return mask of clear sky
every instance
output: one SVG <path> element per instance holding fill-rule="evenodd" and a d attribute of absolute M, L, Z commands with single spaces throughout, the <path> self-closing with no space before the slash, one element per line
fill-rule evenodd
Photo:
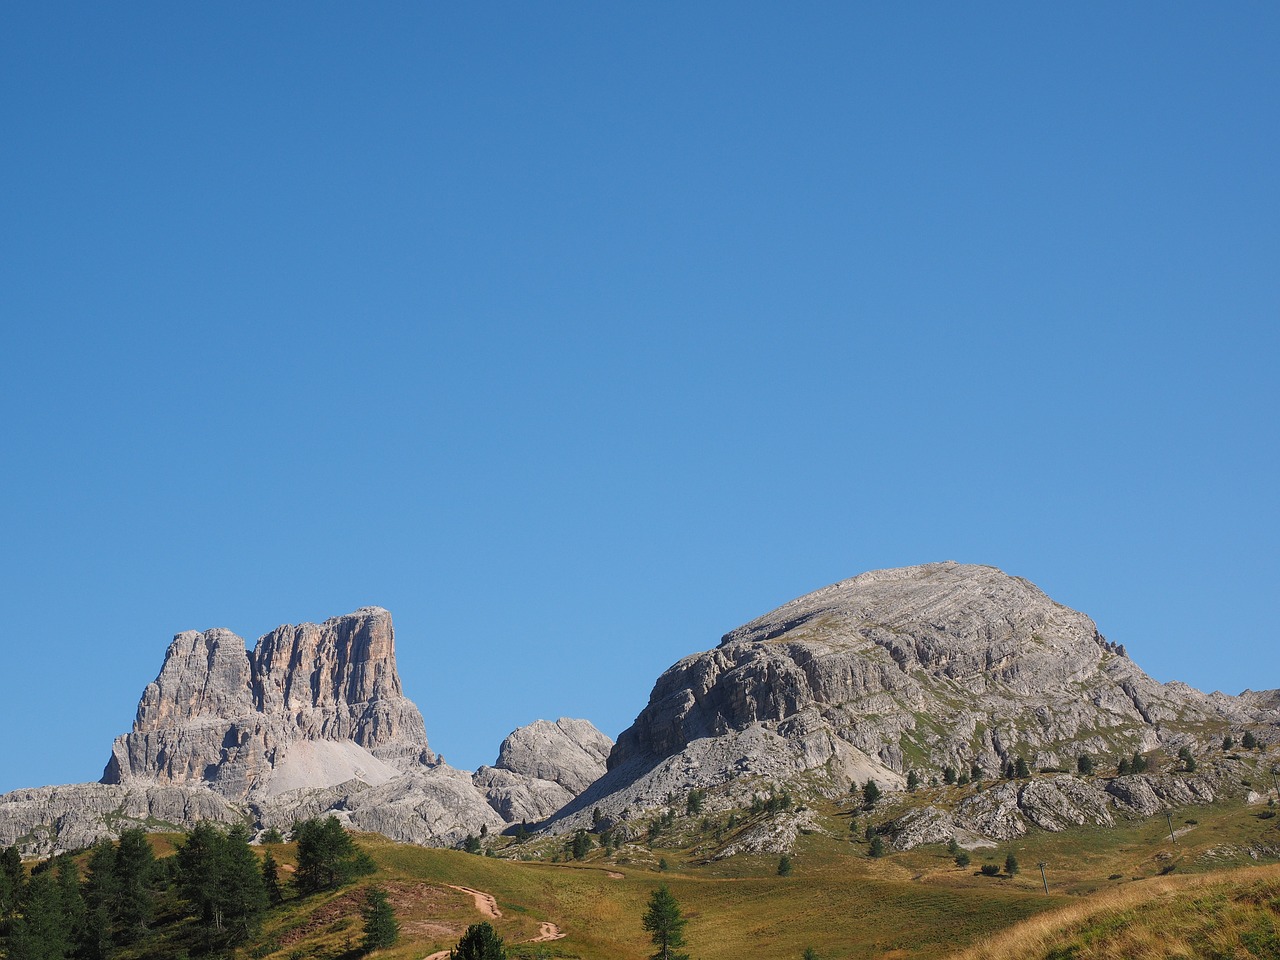
<path fill-rule="evenodd" d="M 12 4 L 0 11 L 0 311 L 3 324 L 0 789 L 96 779 L 176 631 L 225 626 L 246 637 L 376 603 L 394 612 L 403 685 L 423 711 L 431 744 L 457 767 L 491 762 L 509 730 L 540 717 L 585 716 L 614 737 L 633 720 L 662 669 L 790 598 L 869 569 L 949 559 L 997 565 L 1089 615 L 1156 678 L 1229 691 L 1280 686 L 1277 640 L 1280 300 L 1280 8 L 1272 3 L 958 3 Z"/>

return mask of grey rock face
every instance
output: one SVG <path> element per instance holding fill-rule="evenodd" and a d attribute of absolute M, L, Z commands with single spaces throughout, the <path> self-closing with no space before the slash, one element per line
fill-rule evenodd
<path fill-rule="evenodd" d="M 375 786 L 354 782 L 322 790 L 304 790 L 282 796 L 258 798 L 252 806 L 257 820 L 263 825 L 284 829 L 300 818 L 334 815 L 349 829 L 379 833 L 393 840 L 430 846 L 451 846 L 460 843 L 468 834 L 479 835 L 483 826 L 492 831 L 500 830 L 507 825 L 484 800 L 471 783 L 470 775 L 442 764 L 431 768 L 422 768 Z"/>
<path fill-rule="evenodd" d="M 374 781 L 387 780 L 386 764 L 402 771 L 433 762 L 420 712 L 403 695 L 395 663 L 394 634 L 390 613 L 378 607 L 368 607 L 318 625 L 283 626 L 261 638 L 251 654 L 240 637 L 224 629 L 181 633 L 171 643 L 158 678 L 144 690 L 132 732 L 117 739 L 102 782 L 121 783 L 142 780 L 178 784 L 207 784 L 226 797 L 242 799 L 255 789 L 269 789 L 273 772 L 287 763 L 294 743 L 316 741 L 353 744 L 363 752 L 306 751 L 290 765 L 289 786 L 327 787 L 348 780 L 353 771 L 368 768 Z"/>
<path fill-rule="evenodd" d="M 574 795 L 582 792 L 605 772 L 607 759 L 613 747 L 613 741 L 588 721 L 580 719 L 562 718 L 553 723 L 542 719 L 516 730 L 504 740 L 500 747 L 496 767 L 530 777 L 557 783 Z"/>
<path fill-rule="evenodd" d="M 492 807 L 508 822 L 540 822 L 561 809 L 605 773 L 605 763 L 614 742 L 586 720 L 562 718 L 553 723 L 542 719 L 518 729 L 503 740 L 495 767 L 481 767 L 473 776 L 474 785 L 485 794 Z"/>
<path fill-rule="evenodd" d="M 59 852 L 87 847 L 102 837 L 117 837 L 121 830 L 132 827 L 176 830 L 203 820 L 230 824 L 243 820 L 243 814 L 229 801 L 208 789 L 157 785 L 108 785 L 93 783 L 19 790 L 0 797 L 0 848 L 15 845 L 25 857 L 45 857 Z"/>
<path fill-rule="evenodd" d="M 657 798 L 696 787 L 805 780 L 811 788 L 834 794 L 870 777 L 887 790 L 901 786 L 909 768 L 934 777 L 947 765 L 963 771 L 976 762 L 989 776 L 1019 756 L 1033 767 L 1073 767 L 1078 755 L 1116 756 L 1169 744 L 1195 743 L 1217 724 L 1267 722 L 1265 694 L 1246 699 L 1203 694 L 1183 684 L 1161 684 L 1143 673 L 1120 646 L 1107 641 L 1088 617 L 1053 601 L 1030 583 L 990 567 L 943 563 L 865 573 L 799 598 L 725 635 L 715 649 L 680 660 L 658 679 L 647 705 L 609 755 L 609 773 L 561 813 L 564 828 L 577 826 L 589 806 L 635 810 L 657 805 Z M 1007 840 L 1031 824 L 1104 823 L 1110 818 L 1108 798 L 1072 779 L 1034 786 L 1025 797 L 1012 785 L 990 789 L 958 818 L 985 835 Z"/>
<path fill-rule="evenodd" d="M 16 792 L 0 798 L 0 846 L 17 841 L 32 856 L 85 845 L 132 824 L 179 830 L 204 819 L 233 823 L 251 817 L 263 826 L 287 827 L 299 818 L 333 813 L 353 829 L 373 831 L 404 842 L 450 846 L 483 829 L 497 830 L 516 820 L 542 821 L 602 774 L 612 742 L 585 720 L 540 721 L 514 732 L 501 747 L 497 766 L 472 775 L 447 767 L 429 750 L 421 712 L 404 696 L 395 663 L 394 632 L 389 612 L 370 606 L 318 625 L 282 626 L 261 638 L 252 652 L 237 635 L 223 629 L 178 634 L 170 643 L 161 672 L 142 694 L 132 732 L 117 738 L 102 783 Z"/>

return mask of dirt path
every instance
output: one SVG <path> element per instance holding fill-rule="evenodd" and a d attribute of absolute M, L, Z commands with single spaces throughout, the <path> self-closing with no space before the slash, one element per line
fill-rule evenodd
<path fill-rule="evenodd" d="M 497 919 L 502 917 L 502 913 L 498 907 L 494 896 L 485 892 L 466 887 L 449 884 L 450 888 L 470 895 L 473 897 L 477 911 L 491 919 Z"/>
<path fill-rule="evenodd" d="M 502 918 L 502 912 L 498 907 L 494 896 L 483 891 L 456 885 L 446 884 L 450 888 L 472 896 L 478 912 L 491 919 Z M 544 943 L 560 939 L 566 936 L 555 923 L 544 921 L 539 923 L 539 935 L 524 942 L 533 943 Z M 427 956 L 422 960 L 447 960 L 451 950 L 442 950 Z"/>
<path fill-rule="evenodd" d="M 549 922 L 541 922 L 538 936 L 525 942 L 534 943 L 538 943 L 547 942 L 560 939 L 566 936 L 559 928 L 556 924 Z"/>

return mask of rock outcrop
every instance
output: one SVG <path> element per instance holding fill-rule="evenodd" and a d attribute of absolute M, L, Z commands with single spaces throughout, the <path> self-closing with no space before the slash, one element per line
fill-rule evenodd
<path fill-rule="evenodd" d="M 1020 757 L 1034 769 L 1074 768 L 1077 756 L 1111 757 L 1173 745 L 1207 744 L 1230 724 L 1275 723 L 1268 694 L 1241 698 L 1203 694 L 1181 683 L 1161 684 L 1144 673 L 1121 646 L 1106 640 L 1089 617 L 1053 601 L 1033 585 L 991 567 L 942 563 L 865 573 L 799 598 L 725 635 L 716 648 L 680 660 L 657 680 L 647 706 L 621 736 L 608 760 L 608 773 L 559 815 L 560 828 L 578 826 L 595 805 L 614 818 L 660 806 L 692 788 L 714 788 L 731 804 L 772 783 L 798 784 L 833 797 L 870 778 L 889 791 L 901 787 L 909 770 L 936 779 L 947 766 L 966 771 L 976 764 L 989 777 Z M 963 816 L 978 831 L 1075 822 L 1106 822 L 1111 801 L 1066 781 L 1051 788 L 1036 785 L 1026 797 L 993 790 Z"/>
<path fill-rule="evenodd" d="M 546 819 L 570 802 L 605 773 L 607 759 L 614 742 L 585 720 L 562 718 L 554 722 L 540 720 L 516 730 L 503 741 L 495 766 L 481 766 L 473 776 L 474 785 L 484 793 L 495 810 L 508 822 L 536 823 Z"/>
<path fill-rule="evenodd" d="M 227 799 L 204 787 L 188 787 L 153 784 L 109 785 L 94 783 L 17 790 L 0 797 L 0 848 L 15 845 L 23 856 L 46 856 L 54 852 L 87 847 L 103 836 L 117 836 L 122 829 L 137 827 L 149 830 L 179 830 L 202 820 L 230 824 L 244 821 L 243 812 Z"/>
<path fill-rule="evenodd" d="M 499 831 L 512 822 L 545 820 L 601 774 L 612 742 L 585 720 L 540 721 L 516 731 L 502 744 L 497 765 L 472 775 L 446 766 L 429 748 L 422 714 L 403 694 L 395 658 L 395 636 L 390 613 L 376 606 L 323 622 L 280 627 L 259 639 L 251 652 L 240 637 L 224 628 L 180 633 L 171 642 L 158 677 L 144 689 L 132 731 L 117 738 L 101 782 L 10 793 L 0 799 L 0 846 L 16 843 L 30 856 L 80 847 L 132 825 L 174 830 L 208 819 L 286 828 L 300 818 L 332 813 L 350 828 L 381 833 L 395 840 L 430 845 L 456 845 L 468 835 Z"/>
<path fill-rule="evenodd" d="M 117 738 L 102 783 L 124 783 L 139 780 L 178 784 L 205 783 L 224 796 L 243 800 L 252 790 L 280 793 L 303 788 L 322 788 L 353 780 L 378 785 L 401 773 L 433 762 L 420 712 L 403 695 L 395 661 L 394 631 L 390 614 L 380 607 L 367 607 L 321 624 L 283 625 L 260 639 L 251 653 L 241 638 L 225 629 L 179 633 L 170 644 L 160 675 L 144 690 L 132 732 Z"/>

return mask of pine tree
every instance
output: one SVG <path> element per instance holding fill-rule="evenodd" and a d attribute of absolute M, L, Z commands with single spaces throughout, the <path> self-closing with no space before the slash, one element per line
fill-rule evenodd
<path fill-rule="evenodd" d="M 1085 754 L 1081 754 L 1077 760 L 1077 769 L 1080 774 L 1085 775 L 1091 775 L 1094 771 L 1094 764 L 1092 758 Z"/>
<path fill-rule="evenodd" d="M 1014 854 L 1011 851 L 1006 858 L 1004 870 L 1010 876 L 1015 876 L 1019 871 L 1019 864 Z"/>
<path fill-rule="evenodd" d="M 248 833 L 241 826 L 235 826 L 223 839 L 224 885 L 222 896 L 223 910 L 229 933 L 227 942 L 234 944 L 247 942 L 256 933 L 260 921 L 268 906 L 268 894 L 259 862 L 250 845 Z"/>
<path fill-rule="evenodd" d="M 885 855 L 885 849 L 884 842 L 878 833 L 872 837 L 869 852 L 873 858 L 879 858 Z"/>
<path fill-rule="evenodd" d="M 1015 762 L 1015 779 L 1025 779 L 1031 775 L 1030 769 L 1025 759 L 1019 756 Z"/>
<path fill-rule="evenodd" d="M 10 924 L 16 913 L 24 877 L 20 855 L 15 846 L 9 846 L 0 853 L 0 936 L 7 935 Z"/>
<path fill-rule="evenodd" d="M 1125 757 L 1121 757 L 1118 763 L 1117 772 L 1117 776 L 1128 776 L 1131 772 L 1131 767 L 1130 760 Z"/>
<path fill-rule="evenodd" d="M 292 835 L 297 843 L 297 867 L 294 881 L 300 894 L 304 896 L 340 887 L 357 876 L 371 872 L 374 868 L 371 860 L 358 849 L 335 816 L 331 815 L 323 820 L 308 820 L 295 825 Z M 480 841 L 471 837 L 477 847 Z"/>
<path fill-rule="evenodd" d="M 81 888 L 79 869 L 71 856 L 65 854 L 54 859 L 53 863 L 61 908 L 67 923 L 70 939 L 76 953 L 80 952 L 80 946 L 87 940 L 87 911 Z"/>
<path fill-rule="evenodd" d="M 919 774 L 913 769 L 908 772 L 907 781 L 907 789 L 911 792 L 915 792 L 919 788 L 920 782 Z"/>
<path fill-rule="evenodd" d="M 678 903 L 664 883 L 650 897 L 647 910 L 642 919 L 643 928 L 651 934 L 651 942 L 659 949 L 651 956 L 651 960 L 688 960 L 688 955 L 676 952 L 676 949 L 684 945 L 683 930 L 688 921 L 683 917 Z"/>
<path fill-rule="evenodd" d="M 469 927 L 457 945 L 449 954 L 450 960 L 506 960 L 506 955 L 502 939 L 487 921 Z"/>
<path fill-rule="evenodd" d="M 579 828 L 575 833 L 570 844 L 570 852 L 574 860 L 580 860 L 584 859 L 592 848 L 592 842 L 589 835 L 585 829 Z"/>
<path fill-rule="evenodd" d="M 948 765 L 943 768 L 943 779 L 945 784 L 951 785 L 955 784 L 957 777 L 956 771 L 954 767 Z"/>
<path fill-rule="evenodd" d="M 385 891 L 379 887 L 373 886 L 368 889 L 362 913 L 364 920 L 362 949 L 366 952 L 393 946 L 398 940 L 400 927 L 389 899 Z"/>
<path fill-rule="evenodd" d="M 117 920 L 118 891 L 119 885 L 115 875 L 116 852 L 114 844 L 108 840 L 103 840 L 94 846 L 90 855 L 83 891 L 86 908 L 86 919 L 84 939 L 81 944 L 81 954 L 84 960 L 106 960 L 110 956 L 114 941 L 113 934 Z"/>
<path fill-rule="evenodd" d="M 204 924 L 208 946 L 232 946 L 245 942 L 251 938 L 268 906 L 268 893 L 262 869 L 248 842 L 248 835 L 242 826 L 225 833 L 208 822 L 196 825 L 180 848 L 177 857 L 179 890 L 184 899 L 189 901 Z"/>
<path fill-rule="evenodd" d="M 261 867 L 263 884 L 270 905 L 277 906 L 283 902 L 283 894 L 279 881 L 279 866 L 269 850 L 264 856 Z"/>
<path fill-rule="evenodd" d="M 975 762 L 970 766 L 970 781 L 976 783 L 982 779 L 984 772 L 981 766 Z"/>
<path fill-rule="evenodd" d="M 1232 736 L 1228 735 L 1223 737 L 1222 748 L 1225 751 L 1229 751 L 1234 748 L 1235 742 Z"/>
<path fill-rule="evenodd" d="M 782 854 L 779 860 L 776 873 L 780 876 L 785 877 L 790 875 L 793 867 L 791 859 L 787 854 Z"/>
<path fill-rule="evenodd" d="M 869 779 L 863 788 L 863 793 L 864 803 L 867 808 L 873 808 L 881 796 L 881 791 L 874 779 Z"/>
<path fill-rule="evenodd" d="M 954 856 L 954 861 L 956 865 L 962 868 L 968 867 L 972 861 L 970 855 L 967 851 L 961 850 Z"/>
<path fill-rule="evenodd" d="M 12 923 L 8 946 L 8 960 L 66 960 L 72 949 L 71 929 L 63 910 L 62 901 L 56 880 L 51 871 L 45 870 L 33 874 L 22 892 L 21 911 Z"/>
<path fill-rule="evenodd" d="M 1242 738 L 1241 744 L 1244 749 L 1249 750 L 1253 750 L 1258 746 L 1258 742 L 1254 734 L 1250 731 L 1246 731 Z"/>
<path fill-rule="evenodd" d="M 118 913 L 119 927 L 116 934 L 117 942 L 124 944 L 134 943 L 146 933 L 154 914 L 156 867 L 154 854 L 144 831 L 138 827 L 122 830 L 117 846 L 114 871 L 118 886 Z"/>

